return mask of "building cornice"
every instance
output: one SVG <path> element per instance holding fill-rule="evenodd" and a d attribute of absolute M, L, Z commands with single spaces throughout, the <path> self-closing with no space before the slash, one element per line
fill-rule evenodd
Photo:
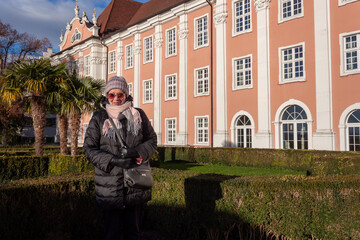
<path fill-rule="evenodd" d="M 66 56 L 70 55 L 73 56 L 95 46 L 99 47 L 103 47 L 103 46 L 100 39 L 95 37 L 91 37 L 93 38 L 87 39 L 85 40 L 75 46 L 72 47 L 64 50 L 52 56 L 53 59 L 62 60 L 66 59 Z"/>

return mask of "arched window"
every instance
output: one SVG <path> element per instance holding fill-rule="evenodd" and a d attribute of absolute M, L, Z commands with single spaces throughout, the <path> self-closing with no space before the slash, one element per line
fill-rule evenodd
<path fill-rule="evenodd" d="M 75 43 L 73 42 L 78 41 L 81 39 L 81 33 L 77 30 L 79 29 L 75 29 L 75 30 L 71 39 L 71 43 Z"/>
<path fill-rule="evenodd" d="M 252 127 L 251 120 L 246 115 L 242 115 L 238 117 L 235 122 L 235 136 L 236 146 L 238 147 L 251 148 L 252 146 Z"/>
<path fill-rule="evenodd" d="M 306 121 L 307 119 L 307 115 L 303 108 L 297 105 L 291 105 L 285 109 L 282 115 L 281 119 L 282 143 L 282 147 L 286 149 L 308 149 L 308 125 Z"/>
<path fill-rule="evenodd" d="M 348 145 L 349 143 L 348 149 L 351 151 L 360 151 L 360 109 L 353 111 L 349 116 L 346 125 L 348 136 Z"/>

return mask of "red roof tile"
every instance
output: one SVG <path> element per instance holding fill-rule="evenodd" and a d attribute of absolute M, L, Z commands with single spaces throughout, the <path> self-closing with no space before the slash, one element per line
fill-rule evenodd
<path fill-rule="evenodd" d="M 124 28 L 128 23 L 134 15 L 143 4 L 132 0 L 112 0 L 99 16 L 98 18 L 97 25 L 100 26 L 100 36 L 103 36 L 111 32 Z"/>
<path fill-rule="evenodd" d="M 190 1 L 188 0 L 151 0 L 148 2 L 144 3 L 136 13 L 133 18 L 129 21 L 126 27 L 128 27 L 146 20 L 147 19 L 158 14 L 159 14 L 185 2 Z"/>

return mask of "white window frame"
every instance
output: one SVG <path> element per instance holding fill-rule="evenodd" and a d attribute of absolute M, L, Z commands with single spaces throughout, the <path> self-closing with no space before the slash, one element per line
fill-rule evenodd
<path fill-rule="evenodd" d="M 143 104 L 152 103 L 153 101 L 153 80 L 151 79 L 147 79 L 149 80 L 143 80 Z M 147 88 L 146 85 L 149 81 L 150 85 L 150 88 Z M 151 99 L 146 99 L 147 93 L 150 98 Z"/>
<path fill-rule="evenodd" d="M 253 126 L 252 128 L 253 123 L 251 121 L 246 115 L 242 115 L 237 118 L 234 125 L 236 126 L 234 126 L 235 132 L 234 130 L 235 136 L 235 144 L 237 148 L 239 144 L 238 137 L 239 137 L 238 133 L 238 130 L 243 130 L 243 136 L 241 137 L 244 145 L 239 147 L 246 148 L 252 148 L 253 146 Z M 249 125 L 242 125 L 238 126 L 237 123 L 239 118 L 241 117 L 244 116 L 248 118 L 251 124 Z M 249 142 L 247 141 L 247 137 L 248 137 L 250 136 L 251 141 Z M 248 134 L 248 130 L 250 130 L 250 134 Z"/>
<path fill-rule="evenodd" d="M 250 11 L 249 13 L 245 15 L 246 14 L 241 15 L 244 16 L 249 15 L 250 17 L 250 27 L 249 29 L 245 29 L 245 26 L 243 31 L 237 31 L 236 28 L 236 19 L 237 21 L 236 14 L 236 4 L 240 2 L 245 2 L 245 0 L 233 0 L 232 3 L 232 35 L 233 37 L 239 35 L 250 32 L 252 32 L 252 0 L 248 0 L 250 3 Z M 245 24 L 245 19 L 244 22 Z"/>
<path fill-rule="evenodd" d="M 236 123 L 238 118 L 243 115 L 247 116 L 250 120 L 251 124 L 251 126 L 249 126 L 249 129 L 251 129 L 252 147 L 254 147 L 254 130 L 255 132 L 254 120 L 251 115 L 247 112 L 243 110 L 241 110 L 234 115 L 231 121 L 230 129 L 231 131 L 231 146 L 233 147 L 237 147 L 237 141 L 236 136 L 237 136 L 236 132 L 237 128 L 236 127 Z"/>
<path fill-rule="evenodd" d="M 201 16 L 194 19 L 194 48 L 195 50 L 201 48 L 209 46 L 209 19 L 208 14 L 205 14 Z M 197 26 L 198 21 L 199 21 L 204 18 L 206 18 L 207 22 L 207 28 L 202 32 L 206 32 L 207 40 L 207 42 L 202 44 L 203 45 L 198 45 L 198 30 Z"/>
<path fill-rule="evenodd" d="M 73 43 L 81 40 L 81 33 L 76 27 L 74 31 L 74 32 L 71 38 L 71 44 L 73 44 Z"/>
<path fill-rule="evenodd" d="M 125 69 L 129 69 L 133 68 L 133 44 L 130 44 L 125 46 Z M 130 47 L 130 52 L 129 50 Z"/>
<path fill-rule="evenodd" d="M 176 27 L 172 27 L 172 28 L 166 30 L 166 58 L 174 56 L 178 55 L 177 54 L 177 44 L 176 39 L 177 41 L 176 33 L 177 35 Z M 170 31 L 174 31 L 174 39 L 171 39 L 174 41 L 170 41 L 169 36 L 169 32 L 172 32 Z M 170 52 L 170 48 L 172 45 L 173 52 Z"/>
<path fill-rule="evenodd" d="M 346 144 L 347 142 L 346 147 L 347 151 L 350 151 L 350 141 L 349 128 L 351 127 L 360 128 L 360 123 L 349 123 L 347 122 L 349 118 L 352 114 L 355 111 L 359 109 L 356 109 L 348 115 L 346 119 Z M 357 151 L 355 152 L 360 152 L 358 151 Z M 353 149 L 352 151 L 354 151 Z"/>
<path fill-rule="evenodd" d="M 282 5 L 284 1 L 290 1 L 290 0 L 278 0 L 278 23 L 280 23 L 295 19 L 299 18 L 304 17 L 304 4 L 305 0 L 301 0 L 301 13 L 299 14 L 293 15 L 293 1 L 295 0 L 291 0 L 291 8 L 292 14 L 290 17 L 283 18 L 283 10 Z"/>
<path fill-rule="evenodd" d="M 91 74 L 91 67 L 90 54 L 89 54 L 85 56 L 84 57 L 84 76 L 90 76 Z"/>
<path fill-rule="evenodd" d="M 177 123 L 176 118 L 165 118 L 165 129 L 166 127 L 165 134 L 165 143 L 168 144 L 172 144 L 170 145 L 176 144 L 176 139 L 177 127 Z M 173 128 L 169 128 L 169 121 L 174 121 L 173 125 L 175 126 Z M 170 130 L 173 135 L 173 140 L 171 141 L 169 141 L 169 138 Z"/>
<path fill-rule="evenodd" d="M 352 112 L 358 109 L 360 109 L 360 102 L 359 102 L 357 103 L 356 103 L 347 107 L 342 113 L 339 120 L 339 127 L 340 147 L 340 151 L 349 151 L 349 141 L 348 128 L 349 126 L 348 119 Z"/>
<path fill-rule="evenodd" d="M 343 6 L 347 4 L 354 3 L 352 2 L 360 1 L 360 0 L 339 0 L 338 4 L 339 6 Z"/>
<path fill-rule="evenodd" d="M 128 83 L 129 95 L 133 96 L 133 83 Z"/>
<path fill-rule="evenodd" d="M 152 35 L 143 39 L 143 44 L 144 48 L 143 53 L 143 63 L 145 64 L 151 62 L 153 62 L 153 37 Z M 150 41 L 149 45 L 148 42 L 148 41 Z"/>
<path fill-rule="evenodd" d="M 339 35 L 340 49 L 340 76 L 345 76 L 355 74 L 359 74 L 360 72 L 360 30 L 351 32 L 345 33 L 343 33 Z M 358 68 L 356 69 L 350 70 L 346 70 L 346 65 L 345 42 L 345 38 L 352 35 L 356 35 L 357 37 L 357 52 Z"/>
<path fill-rule="evenodd" d="M 250 54 L 248 55 L 232 59 L 232 63 L 233 79 L 233 88 L 231 89 L 236 90 L 253 88 L 253 74 L 252 67 L 253 63 L 252 59 L 252 54 Z M 247 69 L 245 68 L 240 72 L 244 72 L 248 70 L 249 70 L 251 74 L 251 80 L 250 78 L 251 83 L 246 85 L 238 86 L 237 85 L 237 76 L 236 62 L 239 60 L 243 60 L 247 59 L 250 58 L 250 68 Z M 245 79 L 244 80 L 245 82 Z"/>
<path fill-rule="evenodd" d="M 196 116 L 194 117 L 195 133 L 195 138 L 194 145 L 199 146 L 209 146 L 209 140 L 210 136 L 209 127 L 210 122 L 209 121 L 209 116 L 207 115 L 203 116 Z M 199 141 L 198 137 L 200 128 L 199 130 L 198 121 L 200 119 L 207 119 L 207 128 L 203 127 L 202 129 L 207 131 L 207 141 Z"/>
<path fill-rule="evenodd" d="M 275 129 L 275 148 L 278 149 L 283 148 L 283 137 L 282 124 L 283 122 L 282 117 L 285 109 L 286 109 L 291 105 L 297 105 L 301 107 L 305 112 L 307 116 L 307 120 L 305 121 L 308 126 L 308 149 L 313 149 L 313 139 L 312 127 L 313 119 L 309 108 L 302 102 L 294 99 L 290 99 L 289 101 L 283 103 L 277 110 L 275 116 L 275 121 L 273 122 Z"/>
<path fill-rule="evenodd" d="M 174 100 L 178 99 L 177 98 L 177 74 L 175 73 L 176 74 L 165 75 L 165 101 Z M 173 90 L 174 95 L 170 96 L 169 95 L 170 86 Z M 170 83 L 169 85 L 169 81 L 167 81 L 171 78 L 175 78 L 171 85 Z M 174 82 L 175 80 L 175 84 Z"/>
<path fill-rule="evenodd" d="M 195 83 L 194 90 L 194 95 L 195 97 L 204 96 L 208 96 L 210 91 L 210 78 L 209 74 L 210 74 L 209 70 L 209 66 L 207 66 L 203 67 L 194 69 L 194 85 Z M 204 91 L 200 93 L 198 91 L 198 83 L 199 79 L 197 77 L 197 72 L 202 70 L 206 69 L 207 69 L 208 76 L 207 81 L 208 88 L 207 92 Z"/>
<path fill-rule="evenodd" d="M 109 67 L 108 72 L 109 74 L 114 73 L 116 73 L 116 51 L 114 50 L 115 51 L 110 51 L 108 54 L 109 64 L 108 69 Z"/>
<path fill-rule="evenodd" d="M 280 117 L 280 134 L 281 140 L 280 145 L 281 149 L 291 149 L 306 150 L 310 149 L 310 144 L 309 146 L 311 136 L 309 134 L 309 122 L 307 117 L 307 119 L 297 120 L 282 120 L 284 113 L 288 108 L 292 106 L 293 105 L 290 105 L 283 109 L 283 110 Z M 293 139 L 292 139 L 294 146 L 293 148 L 285 148 L 284 143 L 284 130 L 283 128 L 284 124 L 292 124 L 293 128 L 292 131 Z M 298 143 L 299 139 L 298 138 L 298 134 L 299 130 L 297 127 L 298 124 L 302 124 L 306 125 L 307 129 L 307 148 L 299 148 Z M 302 109 L 306 114 L 306 110 L 302 108 Z M 300 107 L 302 106 L 296 105 Z"/>
<path fill-rule="evenodd" d="M 301 82 L 306 81 L 306 77 L 305 58 L 305 42 L 301 42 L 303 43 L 300 43 L 292 45 L 279 48 L 279 84 L 283 84 L 295 82 Z M 284 64 L 283 59 L 283 51 L 288 49 L 292 49 L 294 55 L 294 49 L 298 47 L 302 47 L 303 51 L 303 55 L 302 59 L 303 63 L 303 76 L 301 77 L 294 77 L 290 79 L 285 79 L 283 75 L 283 68 Z M 295 66 L 293 66 L 293 76 L 295 73 Z M 294 63 L 295 59 L 294 57 L 292 63 Z"/>

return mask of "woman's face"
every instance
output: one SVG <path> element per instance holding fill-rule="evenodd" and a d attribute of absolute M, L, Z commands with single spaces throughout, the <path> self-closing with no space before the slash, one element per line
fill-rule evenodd
<path fill-rule="evenodd" d="M 112 89 L 107 93 L 107 97 L 110 104 L 111 105 L 119 106 L 125 103 L 126 99 L 126 95 L 124 93 L 121 89 Z"/>

